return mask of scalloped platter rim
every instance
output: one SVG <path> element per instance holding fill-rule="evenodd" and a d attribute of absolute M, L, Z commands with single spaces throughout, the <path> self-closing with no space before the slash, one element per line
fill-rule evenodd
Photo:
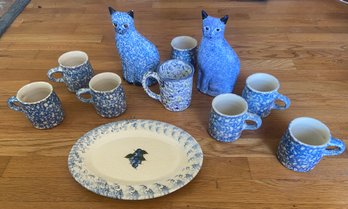
<path fill-rule="evenodd" d="M 76 181 L 87 189 L 97 194 L 111 198 L 127 200 L 137 200 L 150 199 L 163 196 L 173 192 L 181 188 L 190 182 L 198 173 L 202 167 L 203 159 L 203 153 L 201 148 L 197 141 L 189 134 L 185 131 L 173 125 L 159 121 L 134 119 L 135 120 L 124 120 L 105 124 L 93 129 L 82 136 L 73 146 L 68 157 L 68 167 L 71 174 Z"/>

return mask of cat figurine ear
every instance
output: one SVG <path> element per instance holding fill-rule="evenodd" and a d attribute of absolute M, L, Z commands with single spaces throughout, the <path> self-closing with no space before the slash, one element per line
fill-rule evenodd
<path fill-rule="evenodd" d="M 117 11 L 111 7 L 108 7 L 110 15 L 111 15 L 115 12 Z"/>
<path fill-rule="evenodd" d="M 225 17 L 220 18 L 220 21 L 224 23 L 225 24 L 226 24 L 229 17 L 228 15 L 223 16 Z"/>
<path fill-rule="evenodd" d="M 134 19 L 134 11 L 132 10 L 131 10 L 126 13 Z"/>
<path fill-rule="evenodd" d="M 134 11 L 132 10 L 131 10 L 126 13 L 134 19 Z M 109 8 L 109 12 L 111 16 L 115 11 L 116 13 L 116 10 L 111 7 L 107 7 Z"/>
<path fill-rule="evenodd" d="M 208 17 L 208 15 L 203 9 L 201 12 L 202 16 L 202 20 L 203 20 Z"/>

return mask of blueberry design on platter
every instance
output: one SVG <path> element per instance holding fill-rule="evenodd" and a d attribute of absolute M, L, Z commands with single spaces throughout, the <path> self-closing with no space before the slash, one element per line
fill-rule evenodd
<path fill-rule="evenodd" d="M 102 125 L 88 132 L 83 136 L 73 145 L 68 158 L 68 164 L 69 170 L 75 180 L 87 189 L 100 195 L 112 198 L 128 200 L 138 200 L 156 198 L 174 192 L 187 184 L 196 176 L 201 168 L 203 161 L 203 153 L 200 146 L 194 138 L 182 129 L 172 125 L 158 121 L 146 120 L 125 120 Z M 124 132 L 133 133 L 138 131 L 158 135 L 160 140 L 169 140 L 169 142 L 176 144 L 182 149 L 185 160 L 185 164 L 183 164 L 168 175 L 156 178 L 150 181 L 143 182 L 137 181 L 134 183 L 124 182 L 118 180 L 102 177 L 91 170 L 88 166 L 87 159 L 88 153 L 96 143 L 103 143 L 99 140 L 114 140 L 116 135 L 122 134 Z M 128 160 L 127 165 L 133 171 L 138 174 L 137 170 L 130 166 Z M 106 139 L 101 136 L 110 135 L 114 136 Z M 145 165 L 139 167 L 144 171 Z M 157 174 L 151 172 L 151 176 Z M 142 177 L 144 173 L 140 173 Z M 123 155 L 124 158 L 127 154 Z M 114 153 L 113 149 L 111 152 Z"/>
<path fill-rule="evenodd" d="M 130 163 L 132 167 L 136 169 L 141 163 L 142 165 L 142 161 L 146 161 L 146 159 L 144 157 L 145 154 L 149 154 L 146 151 L 139 148 L 138 149 L 134 151 L 134 153 L 129 154 L 124 158 L 128 158 Z"/>

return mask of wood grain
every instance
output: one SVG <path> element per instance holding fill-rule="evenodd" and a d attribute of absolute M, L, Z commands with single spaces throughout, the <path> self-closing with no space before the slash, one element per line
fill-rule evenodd
<path fill-rule="evenodd" d="M 80 209 L 135 208 L 166 208 L 170 209 L 199 208 L 203 209 L 214 208 L 287 209 L 302 208 L 307 209 L 348 208 L 348 152 L 336 157 L 325 157 L 315 169 L 308 173 L 296 173 L 285 168 L 277 161 L 275 154 L 281 135 L 293 118 L 303 116 L 315 117 L 327 124 L 334 136 L 348 142 L 348 70 L 348 7 L 338 1 L 318 0 L 305 0 L 232 1 L 228 0 L 207 1 L 203 0 L 188 1 L 132 0 L 74 0 L 32 0 L 0 39 L 0 209 L 25 208 L 29 209 L 52 208 Z M 20 87 L 32 81 L 47 80 L 47 70 L 56 66 L 59 55 L 68 50 L 82 50 L 87 52 L 96 73 L 110 71 L 122 74 L 121 64 L 114 46 L 114 34 L 107 9 L 108 5 L 123 11 L 133 9 L 135 13 L 135 24 L 138 30 L 158 46 L 162 61 L 170 58 L 170 40 L 177 35 L 190 35 L 199 40 L 201 36 L 201 21 L 200 10 L 205 9 L 212 16 L 230 15 L 225 34 L 226 38 L 237 52 L 241 60 L 241 73 L 236 86 L 235 93 L 241 94 L 247 76 L 256 72 L 264 72 L 274 74 L 281 82 L 280 92 L 290 97 L 292 103 L 291 108 L 285 111 L 275 111 L 263 121 L 262 127 L 255 131 L 244 131 L 240 140 L 233 143 L 217 143 L 207 133 L 208 114 L 212 98 L 200 93 L 194 87 L 191 107 L 183 112 L 175 113 L 167 111 L 157 102 L 148 97 L 141 88 L 124 84 L 127 97 L 128 109 L 122 116 L 114 119 L 107 119 L 97 116 L 92 106 L 78 101 L 74 94 L 68 92 L 63 84 L 52 83 L 63 104 L 66 116 L 62 124 L 52 130 L 35 130 L 22 114 L 8 109 L 6 103 L 8 97 L 13 96 Z M 105 198 L 94 194 L 81 187 L 70 175 L 67 166 L 67 156 L 73 144 L 86 132 L 95 127 L 106 123 L 131 118 L 152 119 L 171 123 L 186 130 L 196 138 L 204 151 L 204 164 L 199 174 L 190 184 L 170 195 L 152 200 L 140 201 L 122 201 Z"/>
<path fill-rule="evenodd" d="M 1 156 L 0 159 L 0 175 L 1 177 L 4 171 L 7 166 L 10 159 L 10 157 Z"/>

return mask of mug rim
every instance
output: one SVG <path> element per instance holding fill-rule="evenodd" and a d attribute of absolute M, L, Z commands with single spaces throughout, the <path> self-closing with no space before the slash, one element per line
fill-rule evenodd
<path fill-rule="evenodd" d="M 230 93 L 225 93 L 217 96 L 213 99 L 211 105 L 214 111 L 218 114 L 222 116 L 231 118 L 238 117 L 239 117 L 247 113 L 248 111 L 248 105 L 245 99 L 242 97 L 236 94 Z M 242 101 L 245 107 L 243 111 L 243 112 L 240 113 L 235 115 L 229 115 L 225 114 L 220 111 L 216 109 L 215 104 L 219 98 L 220 100 L 222 96 L 223 97 L 227 97 L 225 96 L 234 97 L 240 99 L 240 101 Z"/>
<path fill-rule="evenodd" d="M 17 98 L 20 103 L 31 105 L 40 103 L 44 101 L 48 98 L 50 97 L 53 92 L 53 87 L 50 83 L 43 81 L 35 81 L 37 82 L 32 82 L 27 84 L 23 86 L 17 91 L 16 96 L 16 100 Z M 31 102 L 25 102 L 20 99 L 19 94 L 27 88 L 34 85 L 40 85 L 38 84 L 42 84 L 47 86 L 50 90 L 49 94 L 45 97 L 37 101 Z"/>
<path fill-rule="evenodd" d="M 193 77 L 194 72 L 194 68 L 191 64 L 178 59 L 172 59 L 168 60 L 159 65 L 157 72 L 158 76 L 160 77 L 161 81 L 166 81 L 166 82 L 170 81 L 173 82 L 187 79 L 191 77 Z M 168 63 L 171 62 L 175 62 L 173 61 L 178 61 L 183 63 L 184 64 L 189 66 L 191 70 L 191 72 L 187 75 L 184 77 L 176 79 L 172 78 L 165 78 L 161 76 L 160 70 L 161 70 L 163 65 Z"/>
<path fill-rule="evenodd" d="M 290 123 L 288 129 L 290 135 L 293 140 L 300 144 L 304 146 L 315 148 L 319 148 L 326 147 L 330 141 L 331 137 L 331 133 L 330 130 L 324 123 L 317 119 L 310 117 L 300 117 L 293 119 Z M 295 122 L 297 122 L 300 120 L 310 120 L 319 124 L 324 128 L 328 135 L 328 138 L 327 138 L 325 143 L 318 145 L 306 144 L 308 143 L 303 142 L 294 136 L 292 129 L 291 129 Z"/>
<path fill-rule="evenodd" d="M 182 35 L 183 36 L 178 36 L 174 37 L 171 41 L 171 45 L 173 49 L 180 51 L 188 51 L 193 49 L 196 48 L 198 43 L 196 39 L 190 36 Z M 181 49 L 183 48 L 181 48 L 175 47 L 173 42 L 178 39 L 182 39 L 183 38 L 189 39 L 194 42 L 194 46 L 190 48 Z"/>
<path fill-rule="evenodd" d="M 89 88 L 93 91 L 99 93 L 108 93 L 112 92 L 117 89 L 117 88 L 121 86 L 122 80 L 118 74 L 111 72 L 103 72 L 98 74 L 97 74 L 93 76 L 89 82 Z M 118 84 L 113 88 L 109 90 L 104 91 L 96 90 L 96 89 L 92 87 L 92 83 L 93 79 L 95 79 L 101 76 L 105 76 L 105 75 L 109 77 L 109 76 L 113 76 L 114 79 L 118 81 Z"/>
<path fill-rule="evenodd" d="M 251 91 L 256 92 L 262 94 L 267 94 L 275 92 L 279 92 L 278 91 L 280 87 L 280 83 L 278 79 L 274 76 L 270 74 L 266 73 L 255 73 L 250 75 L 249 75 L 246 80 L 246 85 Z M 274 89 L 270 91 L 261 91 L 254 89 L 256 88 L 251 87 L 250 82 L 251 79 L 255 76 L 261 76 L 259 75 L 266 76 L 270 77 L 276 81 L 277 85 L 278 86 Z"/>
<path fill-rule="evenodd" d="M 89 58 L 86 52 L 78 50 L 74 50 L 72 51 L 68 51 L 60 55 L 58 59 L 58 62 L 61 67 L 66 68 L 72 69 L 77 68 L 87 63 L 89 59 Z M 79 53 L 83 55 L 85 59 L 84 62 L 78 65 L 70 66 L 63 65 L 61 59 L 65 56 L 69 56 L 67 55 L 72 54 L 75 53 Z"/>

